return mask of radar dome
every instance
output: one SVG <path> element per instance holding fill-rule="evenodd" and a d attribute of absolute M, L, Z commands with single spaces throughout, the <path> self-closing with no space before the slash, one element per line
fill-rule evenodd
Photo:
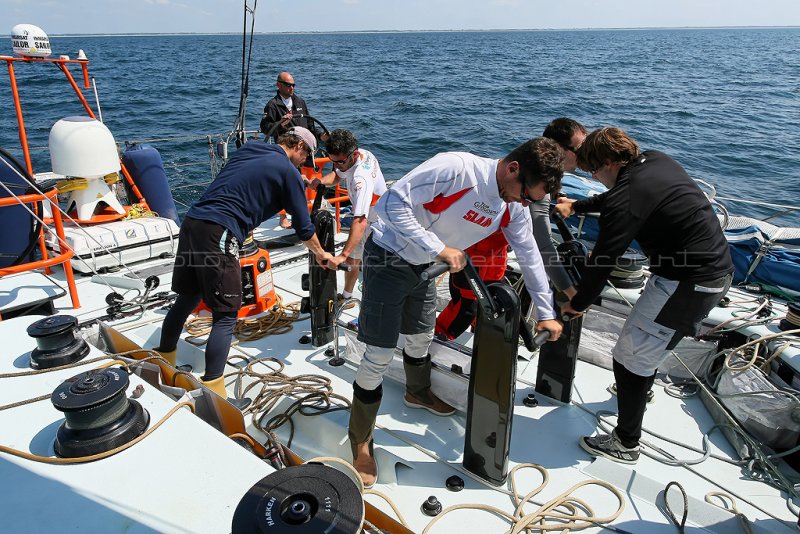
<path fill-rule="evenodd" d="M 18 24 L 12 28 L 11 36 L 13 51 L 17 54 L 26 57 L 48 57 L 52 52 L 50 42 L 46 33 L 40 28 L 31 24 Z"/>

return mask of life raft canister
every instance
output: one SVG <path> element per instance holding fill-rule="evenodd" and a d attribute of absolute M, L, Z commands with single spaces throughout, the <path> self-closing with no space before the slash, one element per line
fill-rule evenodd
<path fill-rule="evenodd" d="M 122 155 L 123 163 L 130 173 L 133 180 L 152 211 L 156 212 L 159 216 L 171 219 L 178 224 L 180 223 L 176 206 L 170 188 L 161 156 L 157 150 L 148 144 L 136 144 L 124 151 Z"/>

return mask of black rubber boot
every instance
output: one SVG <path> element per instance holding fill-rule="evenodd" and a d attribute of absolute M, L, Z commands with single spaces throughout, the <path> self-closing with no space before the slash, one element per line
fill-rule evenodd
<path fill-rule="evenodd" d="M 372 487 L 377 480 L 377 465 L 374 458 L 372 435 L 382 396 L 382 385 L 374 390 L 366 390 L 354 383 L 354 395 L 352 403 L 348 432 L 353 458 L 353 465 L 358 473 L 365 487 Z M 369 443 L 369 452 L 364 454 L 358 455 L 358 446 Z"/>

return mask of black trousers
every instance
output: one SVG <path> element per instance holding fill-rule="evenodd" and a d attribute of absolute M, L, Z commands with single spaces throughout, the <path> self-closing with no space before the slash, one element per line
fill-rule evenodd
<path fill-rule="evenodd" d="M 646 409 L 646 399 L 647 393 L 652 387 L 655 379 L 656 373 L 649 377 L 643 377 L 629 371 L 618 361 L 613 360 L 613 369 L 617 391 L 618 413 L 618 420 L 616 428 L 616 433 L 623 445 L 630 448 L 637 446 L 641 437 L 644 414 Z"/>
<path fill-rule="evenodd" d="M 617 390 L 618 418 L 616 433 L 622 444 L 629 448 L 637 446 L 641 437 L 647 394 L 653 384 L 659 363 L 655 359 L 662 361 L 678 344 L 683 337 L 697 334 L 702 321 L 726 293 L 731 283 L 731 275 L 728 274 L 706 282 L 699 283 L 684 281 L 677 283 L 670 295 L 657 292 L 656 284 L 647 286 L 641 300 L 651 295 L 648 291 L 653 291 L 654 296 L 641 311 L 636 306 L 627 321 L 644 327 L 648 327 L 648 314 L 656 314 L 651 319 L 656 331 L 664 327 L 665 331 L 673 331 L 671 338 L 664 339 L 660 333 L 656 336 L 653 329 L 631 335 L 639 342 L 625 350 L 633 350 L 632 359 L 625 360 L 635 364 L 638 357 L 652 363 L 652 374 L 647 375 L 634 373 L 619 361 L 615 352 L 613 367 Z M 657 342 L 648 344 L 649 339 Z"/>

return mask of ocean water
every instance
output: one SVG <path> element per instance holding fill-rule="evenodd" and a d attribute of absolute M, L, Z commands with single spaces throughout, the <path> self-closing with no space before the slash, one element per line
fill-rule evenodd
<path fill-rule="evenodd" d="M 721 196 L 783 204 L 800 204 L 800 29 L 781 29 L 725 29 L 311 34 L 258 35 L 254 37 L 246 127 L 257 130 L 265 102 L 274 95 L 276 73 L 287 69 L 295 75 L 296 92 L 307 100 L 311 113 L 329 128 L 349 128 L 357 134 L 363 147 L 375 152 L 388 179 L 396 179 L 436 152 L 459 149 L 497 158 L 541 131 L 552 118 L 569 115 L 589 127 L 618 126 L 629 132 L 643 147 L 662 150 L 676 158 L 694 176 L 714 184 Z M 148 140 L 161 151 L 181 212 L 204 188 L 210 176 L 206 135 L 218 140 L 232 128 L 238 109 L 241 84 L 241 35 L 180 36 L 111 36 L 51 37 L 54 53 L 75 56 L 80 47 L 90 58 L 90 73 L 96 80 L 103 117 L 118 142 Z M 18 81 L 36 170 L 50 170 L 46 148 L 49 129 L 60 117 L 84 113 L 60 71 L 53 65 L 18 64 L 14 65 Z M 11 95 L 6 79 L 0 88 L 0 146 L 21 156 Z M 732 212 L 762 217 L 773 213 L 752 206 L 724 202 Z M 796 212 L 775 222 L 800 226 Z M 91 89 L 84 94 L 94 103 Z"/>

